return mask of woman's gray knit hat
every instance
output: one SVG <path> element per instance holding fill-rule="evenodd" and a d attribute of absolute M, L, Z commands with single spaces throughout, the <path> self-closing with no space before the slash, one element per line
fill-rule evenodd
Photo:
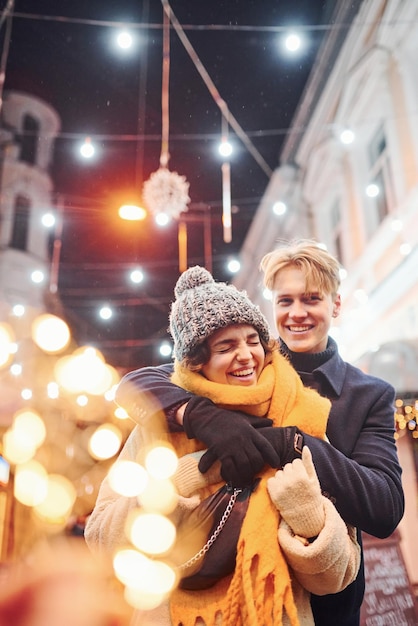
<path fill-rule="evenodd" d="M 268 342 L 270 338 L 268 323 L 258 306 L 252 303 L 245 292 L 225 283 L 215 281 L 212 275 L 204 267 L 196 266 L 185 271 L 179 278 L 176 284 L 174 292 L 176 299 L 172 304 L 169 329 L 174 342 L 174 355 L 179 362 L 191 353 L 197 346 L 201 344 L 217 330 L 235 324 L 248 324 L 255 327 L 259 334 L 261 339 Z"/>

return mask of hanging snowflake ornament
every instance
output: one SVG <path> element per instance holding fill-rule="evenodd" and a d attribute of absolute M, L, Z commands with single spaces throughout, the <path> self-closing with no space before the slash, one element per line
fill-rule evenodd
<path fill-rule="evenodd" d="M 184 176 L 182 176 L 163 167 L 161 167 L 155 172 L 151 174 L 149 179 L 143 184 L 143 200 L 150 212 L 156 215 L 162 213 L 168 214 L 171 218 L 179 219 L 180 213 L 187 211 L 190 198 L 188 194 L 189 188 L 189 184 Z"/>

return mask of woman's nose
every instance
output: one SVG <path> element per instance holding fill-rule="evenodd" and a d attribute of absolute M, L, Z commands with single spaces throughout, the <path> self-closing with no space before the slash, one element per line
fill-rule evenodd
<path fill-rule="evenodd" d="M 252 354 L 250 349 L 248 345 L 246 344 L 242 344 L 237 348 L 237 352 L 236 356 L 238 360 L 243 361 L 247 361 L 251 359 L 252 358 Z"/>

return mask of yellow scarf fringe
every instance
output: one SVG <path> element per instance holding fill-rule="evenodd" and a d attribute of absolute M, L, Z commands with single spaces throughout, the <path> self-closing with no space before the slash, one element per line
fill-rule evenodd
<path fill-rule="evenodd" d="M 281 625 L 284 608 L 292 626 L 298 626 L 299 622 L 292 592 L 288 566 L 281 552 L 277 537 L 279 514 L 271 502 L 267 489 L 267 478 L 274 475 L 276 470 L 268 468 L 261 475 L 262 480 L 251 498 L 238 543 L 235 573 L 223 579 L 210 589 L 199 591 L 188 591 L 177 589 L 172 595 L 170 603 L 173 626 L 195 626 L 196 618 L 201 617 L 206 626 L 215 626 L 220 612 L 223 626 L 277 626 Z M 243 411 L 261 417 L 267 415 L 272 419 L 275 426 L 296 426 L 308 434 L 324 438 L 331 402 L 304 386 L 294 369 L 284 357 L 276 351 L 271 354 L 271 362 L 264 368 L 257 385 L 249 387 L 233 386 L 210 382 L 200 374 L 181 367 L 176 361 L 172 382 L 197 395 L 208 397 L 217 404 L 226 408 Z M 200 441 L 190 440 L 182 433 L 172 433 L 171 439 L 179 456 L 204 448 Z M 210 493 L 220 487 L 219 483 L 210 487 Z"/>

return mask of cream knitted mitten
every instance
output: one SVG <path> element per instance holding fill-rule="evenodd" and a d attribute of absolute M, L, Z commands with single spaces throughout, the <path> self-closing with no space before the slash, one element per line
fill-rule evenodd
<path fill-rule="evenodd" d="M 188 454 L 179 459 L 178 465 L 173 481 L 179 495 L 187 497 L 195 493 L 200 489 L 209 485 L 222 481 L 220 473 L 221 466 L 219 462 L 215 462 L 209 470 L 203 474 L 198 470 L 198 464 L 201 457 L 205 451 L 199 451 L 201 452 Z"/>
<path fill-rule="evenodd" d="M 317 536 L 325 525 L 325 516 L 323 498 L 320 486 L 309 449 L 304 445 L 302 453 L 302 458 L 285 465 L 283 469 L 276 472 L 275 476 L 268 479 L 267 486 L 271 499 L 285 521 L 290 527 L 295 535 L 307 538 L 312 538 Z"/>

